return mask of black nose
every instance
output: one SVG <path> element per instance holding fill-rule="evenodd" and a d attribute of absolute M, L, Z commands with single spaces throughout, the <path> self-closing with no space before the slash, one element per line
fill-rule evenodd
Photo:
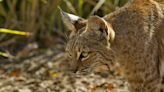
<path fill-rule="evenodd" d="M 77 71 L 77 69 L 71 69 L 69 70 L 73 73 L 76 73 Z"/>

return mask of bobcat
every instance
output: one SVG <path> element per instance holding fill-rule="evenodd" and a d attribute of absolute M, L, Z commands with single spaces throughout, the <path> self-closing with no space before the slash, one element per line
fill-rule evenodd
<path fill-rule="evenodd" d="M 160 85 L 164 68 L 164 0 L 131 0 L 121 8 L 112 13 L 109 14 L 101 18 L 97 16 L 90 16 L 89 19 L 84 19 L 80 17 L 65 12 L 60 9 L 61 15 L 64 23 L 72 32 L 70 33 L 68 42 L 66 46 L 66 50 L 69 56 L 72 61 L 70 67 L 71 71 L 77 74 L 87 74 L 91 72 L 95 71 L 100 67 L 104 67 L 108 69 L 114 69 L 117 61 L 120 65 L 126 78 L 130 85 L 130 92 L 160 92 Z"/>

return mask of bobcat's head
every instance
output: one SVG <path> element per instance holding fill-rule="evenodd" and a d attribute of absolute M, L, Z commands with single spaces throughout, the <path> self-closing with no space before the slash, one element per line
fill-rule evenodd
<path fill-rule="evenodd" d="M 112 69 L 115 67 L 116 59 L 115 53 L 110 47 L 112 42 L 113 42 L 115 35 L 115 34 L 110 24 L 104 20 L 104 19 L 97 16 L 92 16 L 87 20 L 86 20 L 82 18 L 62 11 L 59 7 L 63 21 L 68 28 L 71 32 L 69 36 L 69 38 L 68 42 L 66 46 L 66 50 L 68 53 L 69 58 L 70 56 L 71 61 L 70 70 L 75 73 L 78 74 L 87 74 L 93 71 L 97 71 L 97 69 L 102 68 Z"/>

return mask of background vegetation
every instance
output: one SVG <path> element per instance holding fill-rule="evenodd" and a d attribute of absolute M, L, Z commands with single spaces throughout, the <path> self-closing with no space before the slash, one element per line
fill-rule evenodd
<path fill-rule="evenodd" d="M 30 51 L 34 49 L 42 49 L 43 53 L 46 48 L 55 46 L 56 45 L 56 41 L 64 44 L 65 40 L 64 37 L 65 33 L 68 34 L 68 32 L 61 20 L 61 18 L 58 7 L 56 6 L 59 6 L 66 12 L 74 14 L 80 16 L 84 18 L 88 18 L 91 15 L 95 14 L 101 16 L 103 16 L 117 9 L 125 4 L 128 0 L 0 0 L 0 28 L 4 28 L 8 29 L 22 31 L 29 32 L 33 35 L 25 35 L 25 36 L 6 33 L 4 33 L 0 32 L 0 55 L 1 53 L 0 59 L 7 59 L 3 57 L 5 56 L 14 60 L 16 60 L 25 55 Z"/>

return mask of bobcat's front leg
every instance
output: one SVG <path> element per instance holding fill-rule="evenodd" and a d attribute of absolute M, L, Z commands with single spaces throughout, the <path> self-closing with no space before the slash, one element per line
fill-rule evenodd
<path fill-rule="evenodd" d="M 127 78 L 127 80 L 130 85 L 130 92 L 160 92 L 160 88 L 161 76 L 157 67 L 151 67 L 144 64 L 133 64 L 136 65 L 132 67 L 129 67 L 128 70 L 126 70 L 127 68 L 128 66 L 126 66 L 126 68 L 124 67 L 123 68 L 124 73 L 126 78 Z M 135 66 L 138 67 L 138 68 L 136 68 L 135 70 Z M 139 67 L 138 66 L 142 66 L 144 67 Z M 148 62 L 150 63 L 152 62 Z M 153 64 L 149 64 L 151 65 Z"/>

